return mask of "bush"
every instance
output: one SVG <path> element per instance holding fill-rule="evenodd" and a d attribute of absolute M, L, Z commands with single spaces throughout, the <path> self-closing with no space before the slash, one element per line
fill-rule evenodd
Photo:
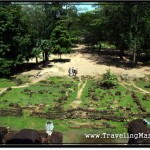
<path fill-rule="evenodd" d="M 16 108 L 20 108 L 19 104 L 17 103 L 10 103 L 9 106 L 10 107 Z"/>
<path fill-rule="evenodd" d="M 49 83 L 45 80 L 43 80 L 41 81 L 39 82 L 45 84 Z"/>
<path fill-rule="evenodd" d="M 7 91 L 9 91 L 13 88 L 9 87 L 8 86 Z"/>
<path fill-rule="evenodd" d="M 27 93 L 25 92 L 29 92 L 32 91 L 27 88 L 26 87 L 23 91 L 23 92 Z"/>
<path fill-rule="evenodd" d="M 116 80 L 117 82 L 117 77 L 113 74 L 111 72 L 109 68 L 106 72 L 106 73 L 103 74 L 103 81 L 101 83 L 101 87 L 108 89 L 113 87 L 117 85 Z"/>

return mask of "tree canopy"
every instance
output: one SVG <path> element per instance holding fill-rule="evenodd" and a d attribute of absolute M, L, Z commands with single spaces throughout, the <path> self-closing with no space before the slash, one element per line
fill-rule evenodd
<path fill-rule="evenodd" d="M 64 22 L 58 22 L 57 21 L 56 26 L 52 32 L 51 37 L 50 35 L 52 49 L 53 53 L 59 54 L 60 55 L 60 59 L 61 59 L 61 55 L 64 53 L 70 53 L 71 49 L 71 40 L 69 34 L 67 30 L 66 25 Z"/>
<path fill-rule="evenodd" d="M 3 74 L 10 74 L 12 68 L 15 67 L 20 64 L 24 62 L 22 61 L 29 59 L 30 57 L 30 49 L 32 46 L 32 38 L 30 34 L 28 20 L 27 22 L 27 17 L 21 10 L 21 6 L 18 5 L 6 4 L 0 6 L 0 73 Z"/>
<path fill-rule="evenodd" d="M 53 53 L 55 54 L 59 54 L 61 59 L 61 54 L 71 52 L 71 46 L 77 43 L 83 43 L 91 46 L 95 46 L 101 42 L 106 42 L 113 45 L 120 50 L 119 58 L 123 59 L 124 53 L 125 51 L 129 51 L 132 55 L 130 59 L 133 67 L 136 67 L 137 62 L 141 54 L 146 56 L 148 61 L 150 56 L 150 48 L 149 44 L 150 38 L 150 4 L 147 2 L 97 2 L 94 4 L 95 10 L 79 13 L 75 4 L 70 2 L 26 2 L 25 6 L 24 3 L 6 2 L 0 2 L 0 75 L 7 75 L 11 74 L 13 69 L 17 66 L 21 64 L 26 60 L 27 61 L 34 57 L 36 58 L 38 66 L 38 58 L 42 53 L 43 59 L 43 63 L 48 62 L 49 58 L 49 54 Z"/>

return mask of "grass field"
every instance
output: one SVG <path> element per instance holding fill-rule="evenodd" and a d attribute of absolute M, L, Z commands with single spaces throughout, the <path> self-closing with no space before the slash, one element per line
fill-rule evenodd
<path fill-rule="evenodd" d="M 9 90 L 4 94 L 0 96 L 0 108 L 12 108 L 12 104 L 16 104 L 20 106 L 37 106 L 40 104 L 44 105 L 42 112 L 47 112 L 56 111 L 57 106 L 61 105 L 62 109 L 66 110 L 70 109 L 70 104 L 76 99 L 79 88 L 83 85 L 84 81 L 87 80 L 87 83 L 85 87 L 82 92 L 81 99 L 80 107 L 89 109 L 90 108 L 97 110 L 112 110 L 116 116 L 124 116 L 129 117 L 129 122 L 137 117 L 128 116 L 131 113 L 140 113 L 141 111 L 133 100 L 132 95 L 132 86 L 131 89 L 125 88 L 119 84 L 115 88 L 109 89 L 104 89 L 99 86 L 101 79 L 87 78 L 86 77 L 80 80 L 77 78 L 70 78 L 65 76 L 63 77 L 50 77 L 46 80 L 44 80 L 30 86 L 23 88 L 13 88 Z M 103 119 L 99 120 L 76 118 L 74 119 L 67 119 L 61 120 L 57 119 L 53 120 L 55 126 L 55 130 L 63 133 L 64 137 L 63 142 L 66 143 L 85 143 L 92 142 L 85 139 L 84 134 L 95 133 L 127 133 L 126 127 L 128 122 L 119 122 L 104 120 Z M 29 110 L 23 110 L 23 116 L 19 117 L 9 116 L 0 116 L 0 126 L 9 126 L 13 130 L 19 130 L 23 128 L 29 128 L 39 130 L 45 130 L 46 118 L 32 117 L 30 115 L 32 111 L 28 109 Z M 146 108 L 146 112 L 150 114 L 150 107 L 149 109 L 150 101 L 150 97 L 146 97 L 146 100 L 142 98 L 146 95 L 139 92 L 135 92 L 142 105 Z M 84 124 L 94 124 L 102 128 L 96 129 L 87 127 L 81 128 L 71 128 L 71 126 Z M 7 80 L 1 79 L 0 84 L 1 87 L 7 87 L 14 86 L 15 83 Z M 110 140 L 109 139 L 104 143 L 110 142 L 114 143 L 116 142 L 120 143 L 127 142 L 127 139 L 120 139 L 116 141 L 116 139 Z M 137 80 L 135 84 L 140 87 L 144 89 L 145 83 L 143 80 Z M 103 126 L 101 126 L 104 122 L 116 128 L 106 128 Z M 79 87 L 77 86 L 82 81 Z M 102 139 L 100 143 L 104 142 Z M 122 107 L 119 110 L 118 107 Z"/>
<path fill-rule="evenodd" d="M 0 80 L 0 88 L 5 88 L 13 86 L 17 85 L 16 84 L 16 82 L 8 79 L 2 78 Z"/>
<path fill-rule="evenodd" d="M 24 106 L 40 104 L 46 104 L 45 111 L 49 110 L 48 109 L 48 108 L 52 110 L 59 99 L 65 99 L 63 104 L 64 108 L 64 109 L 68 107 L 69 103 L 70 103 L 74 100 L 76 96 L 78 80 L 74 80 L 65 78 L 55 77 L 51 77 L 45 81 L 41 81 L 38 83 L 30 86 L 26 88 L 19 88 L 13 89 L 8 92 L 0 98 L 1 103 L 0 106 L 1 108 L 8 107 L 9 107 L 10 103 L 16 103 L 20 105 L 20 106 Z M 67 103 L 65 103 L 65 101 L 67 98 Z M 71 88 L 74 92 L 70 91 Z M 66 95 L 67 92 L 67 97 Z"/>
<path fill-rule="evenodd" d="M 146 88 L 145 86 L 150 85 L 150 81 L 148 80 L 149 81 L 145 80 L 138 80 L 134 82 L 136 83 L 135 84 L 139 87 L 150 92 L 150 88 Z"/>

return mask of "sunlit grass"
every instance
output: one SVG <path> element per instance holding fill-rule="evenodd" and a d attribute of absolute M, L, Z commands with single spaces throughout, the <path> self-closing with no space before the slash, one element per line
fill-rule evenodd
<path fill-rule="evenodd" d="M 2 78 L 0 80 L 0 88 L 5 88 L 13 86 L 17 85 L 16 84 L 16 82 L 8 79 Z"/>

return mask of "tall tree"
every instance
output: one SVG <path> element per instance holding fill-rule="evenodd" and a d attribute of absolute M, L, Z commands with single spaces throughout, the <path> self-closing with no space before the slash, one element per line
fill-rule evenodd
<path fill-rule="evenodd" d="M 132 10 L 130 23 L 130 47 L 133 51 L 133 56 L 132 63 L 134 68 L 137 64 L 137 61 L 139 56 L 142 51 L 142 48 L 144 44 L 145 38 L 146 37 L 149 30 L 148 28 L 150 24 L 149 22 L 150 20 L 150 14 L 149 7 L 146 7 L 150 4 L 146 3 L 137 2 L 135 3 L 131 3 L 131 10 Z"/>
<path fill-rule="evenodd" d="M 79 22 L 78 12 L 76 6 L 75 7 L 76 2 L 65 2 L 64 5 L 64 15 L 63 15 L 61 20 L 64 20 L 66 23 L 67 29 L 70 35 L 72 43 L 76 43 L 77 42 L 80 35 L 79 36 L 80 31 L 78 27 L 78 20 Z"/>
<path fill-rule="evenodd" d="M 61 55 L 64 53 L 70 53 L 71 51 L 71 40 L 69 34 L 67 30 L 66 24 L 62 21 L 60 21 L 56 23 L 56 26 L 53 31 L 51 35 L 51 43 L 52 49 L 54 54 L 58 54 L 60 57 L 61 60 Z"/>
<path fill-rule="evenodd" d="M 23 63 L 24 60 L 28 60 L 30 56 L 30 49 L 32 46 L 31 37 L 29 33 L 28 23 L 26 14 L 21 11 L 21 6 L 12 4 L 9 4 L 5 5 L 1 4 L 0 7 L 0 52 L 0 73 L 5 75 L 10 74 L 12 69 L 18 65 Z"/>

